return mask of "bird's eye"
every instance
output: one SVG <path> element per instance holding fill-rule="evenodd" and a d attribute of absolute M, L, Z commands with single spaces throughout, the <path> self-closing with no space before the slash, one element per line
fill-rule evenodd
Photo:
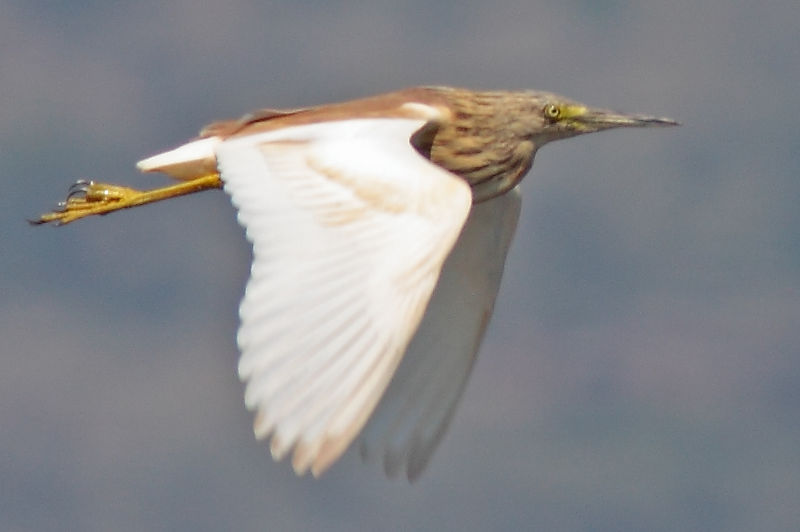
<path fill-rule="evenodd" d="M 545 117 L 550 120 L 555 120 L 559 118 L 561 111 L 559 107 L 555 104 L 548 104 L 544 107 L 543 112 Z"/>

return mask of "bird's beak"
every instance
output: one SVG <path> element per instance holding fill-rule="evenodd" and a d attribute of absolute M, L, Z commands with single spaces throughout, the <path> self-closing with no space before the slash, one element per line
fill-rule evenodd
<path fill-rule="evenodd" d="M 672 119 L 667 118 L 633 114 L 623 114 L 612 111 L 601 109 L 586 108 L 580 113 L 576 113 L 572 116 L 574 123 L 580 127 L 595 131 L 613 128 L 624 127 L 642 127 L 673 126 L 680 124 Z"/>

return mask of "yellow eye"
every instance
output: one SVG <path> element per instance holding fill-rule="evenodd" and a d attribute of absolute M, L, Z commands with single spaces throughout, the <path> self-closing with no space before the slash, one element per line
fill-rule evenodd
<path fill-rule="evenodd" d="M 555 120 L 560 117 L 561 111 L 559 107 L 555 104 L 548 104 L 544 107 L 543 112 L 545 117 L 551 120 Z"/>

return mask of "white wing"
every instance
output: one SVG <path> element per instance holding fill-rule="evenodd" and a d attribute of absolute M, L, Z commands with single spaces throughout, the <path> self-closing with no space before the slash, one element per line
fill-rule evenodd
<path fill-rule="evenodd" d="M 471 207 L 471 193 L 466 182 L 424 159 L 410 144 L 410 137 L 426 123 L 421 119 L 357 119 L 298 126 L 224 141 L 216 148 L 220 174 L 254 249 L 251 275 L 240 309 L 241 324 L 237 338 L 240 349 L 239 376 L 246 382 L 245 405 L 256 412 L 254 428 L 257 438 L 270 437 L 273 456 L 279 459 L 294 448 L 292 465 L 300 475 L 309 468 L 318 476 L 342 454 L 376 406 L 420 321 L 446 257 L 455 242 Z"/>
<path fill-rule="evenodd" d="M 506 257 L 517 223 L 522 199 L 517 188 L 503 196 L 475 205 L 453 250 L 445 262 L 442 273 L 420 326 L 382 399 L 364 430 L 361 445 L 362 456 L 367 460 L 382 459 L 386 474 L 393 477 L 401 468 L 412 481 L 421 473 L 445 432 L 462 394 L 491 314 L 499 287 Z"/>

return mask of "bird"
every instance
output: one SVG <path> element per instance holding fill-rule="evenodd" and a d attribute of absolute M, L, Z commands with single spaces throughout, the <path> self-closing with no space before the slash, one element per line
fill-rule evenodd
<path fill-rule="evenodd" d="M 362 435 L 360 451 L 366 460 L 381 461 L 388 477 L 403 471 L 411 482 L 421 474 L 445 432 L 461 396 L 491 315 L 520 210 L 520 183 L 531 167 L 537 150 L 549 142 L 608 129 L 678 125 L 672 119 L 593 108 L 554 93 L 532 90 L 502 91 L 425 85 L 343 102 L 295 109 L 262 109 L 238 119 L 214 122 L 188 143 L 138 162 L 141 172 L 162 172 L 179 182 L 149 191 L 85 180 L 75 182 L 57 208 L 30 223 L 57 225 L 210 189 L 225 189 L 252 246 L 252 266 L 240 308 L 238 377 L 245 383 L 245 406 L 254 413 L 253 431 L 258 439 L 267 440 L 276 461 L 290 455 L 295 473 L 321 475 Z"/>

